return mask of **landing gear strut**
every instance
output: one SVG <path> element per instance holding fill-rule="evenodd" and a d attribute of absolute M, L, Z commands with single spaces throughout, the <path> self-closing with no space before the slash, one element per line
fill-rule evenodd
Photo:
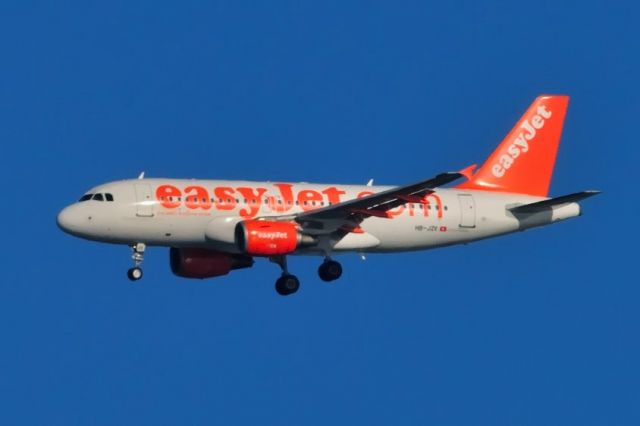
<path fill-rule="evenodd" d="M 144 252 L 146 247 L 144 243 L 136 243 L 131 246 L 132 250 L 132 259 L 134 262 L 134 267 L 130 268 L 127 272 L 128 278 L 132 281 L 136 281 L 142 278 L 143 272 L 140 266 L 144 259 Z"/>
<path fill-rule="evenodd" d="M 324 281 L 328 282 L 336 280 L 341 277 L 342 273 L 342 267 L 340 263 L 331 259 L 327 257 L 318 269 L 318 274 L 320 278 Z"/>
<path fill-rule="evenodd" d="M 295 293 L 299 289 L 300 283 L 298 279 L 295 275 L 289 274 L 287 266 L 286 256 L 276 256 L 269 259 L 279 265 L 282 271 L 281 277 L 277 280 L 275 284 L 275 288 L 277 293 L 283 296 L 289 295 Z"/>

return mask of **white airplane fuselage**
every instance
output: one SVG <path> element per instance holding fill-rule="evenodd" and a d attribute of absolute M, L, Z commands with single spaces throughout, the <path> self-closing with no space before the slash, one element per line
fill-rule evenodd
<path fill-rule="evenodd" d="M 542 95 L 537 98 L 481 167 L 475 172 L 475 164 L 458 172 L 441 173 L 429 179 L 396 187 L 380 186 L 209 180 L 147 179 L 142 178 L 108 183 L 93 188 L 76 203 L 64 209 L 58 216 L 58 225 L 69 234 L 96 241 L 128 245 L 132 248 L 134 265 L 126 274 L 134 281 L 142 277 L 141 265 L 146 246 L 170 246 L 170 265 L 174 274 L 187 278 L 206 278 L 224 275 L 233 270 L 250 267 L 256 257 L 268 258 L 280 266 L 283 275 L 276 281 L 276 291 L 282 295 L 294 294 L 299 288 L 299 279 L 288 272 L 287 256 L 304 254 L 324 256 L 317 275 L 324 281 L 334 281 L 342 275 L 342 266 L 332 258 L 332 254 L 351 251 L 360 253 L 414 251 L 467 243 L 540 226 L 580 215 L 580 200 L 596 195 L 599 191 L 584 191 L 553 198 L 547 198 L 568 101 L 568 96 Z M 444 187 L 464 177 L 465 181 L 453 188 Z"/>
<path fill-rule="evenodd" d="M 238 221 L 292 214 L 315 209 L 386 190 L 393 187 L 354 185 L 204 180 L 148 179 L 109 182 L 91 189 L 87 194 L 102 194 L 102 201 L 91 199 L 73 204 L 63 210 L 58 217 L 60 227 L 73 235 L 91 240 L 119 244 L 132 244 L 142 242 L 150 246 L 159 246 L 220 249 L 229 252 L 238 253 L 239 249 L 234 243 L 234 228 Z M 547 198 L 516 194 L 439 188 L 425 199 L 426 203 L 409 203 L 391 210 L 390 218 L 370 217 L 362 222 L 358 231 L 350 233 L 339 241 L 296 250 L 295 254 L 354 251 L 359 252 L 386 252 L 420 250 L 470 242 L 539 226 L 580 215 L 580 207 L 576 202 L 554 207 L 548 211 L 519 217 L 509 211 L 509 207 L 533 203 Z M 162 199 L 163 188 L 171 187 L 175 194 Z M 106 194 L 110 194 L 114 201 L 106 201 Z"/>

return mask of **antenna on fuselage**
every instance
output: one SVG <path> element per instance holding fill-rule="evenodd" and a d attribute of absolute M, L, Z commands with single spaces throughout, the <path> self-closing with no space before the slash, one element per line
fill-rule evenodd
<path fill-rule="evenodd" d="M 372 178 L 367 182 L 366 186 L 371 187 L 373 185 L 374 179 Z"/>
<path fill-rule="evenodd" d="M 144 179 L 145 176 L 145 172 L 143 171 L 139 174 L 138 179 L 140 180 Z"/>

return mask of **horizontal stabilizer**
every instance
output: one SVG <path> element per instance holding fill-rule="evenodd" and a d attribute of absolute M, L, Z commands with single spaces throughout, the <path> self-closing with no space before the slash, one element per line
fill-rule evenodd
<path fill-rule="evenodd" d="M 507 209 L 514 213 L 533 213 L 546 210 L 559 205 L 571 203 L 579 201 L 598 194 L 601 192 L 599 191 L 591 190 L 571 194 L 550 199 L 514 207 Z"/>

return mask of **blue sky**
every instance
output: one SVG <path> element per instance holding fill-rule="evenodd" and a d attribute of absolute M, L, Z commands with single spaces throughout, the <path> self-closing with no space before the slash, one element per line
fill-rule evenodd
<path fill-rule="evenodd" d="M 0 138 L 3 148 L 1 176 L 5 186 L 3 276 L 0 280 L 0 424 L 163 424 L 278 425 L 375 424 L 525 425 L 544 424 L 640 424 L 640 349 L 637 264 L 637 205 L 632 186 L 638 151 L 638 7 L 631 2 L 322 2 L 4 2 L 0 3 Z M 420 253 L 341 258 L 346 272 L 339 282 L 326 286 L 315 276 L 319 259 L 297 258 L 290 262 L 303 284 L 296 297 L 279 298 L 272 288 L 279 269 L 267 262 L 213 281 L 187 281 L 170 275 L 167 249 L 148 250 L 144 281 L 131 285 L 124 275 L 130 263 L 128 249 L 76 240 L 56 229 L 55 214 L 93 185 L 146 172 L 148 176 L 363 183 L 373 176 L 379 184 L 402 184 L 483 161 L 539 93 L 564 93 L 572 96 L 551 190 L 554 196 L 585 189 L 602 189 L 605 194 L 585 202 L 584 216 L 555 226 L 470 245 Z"/>

